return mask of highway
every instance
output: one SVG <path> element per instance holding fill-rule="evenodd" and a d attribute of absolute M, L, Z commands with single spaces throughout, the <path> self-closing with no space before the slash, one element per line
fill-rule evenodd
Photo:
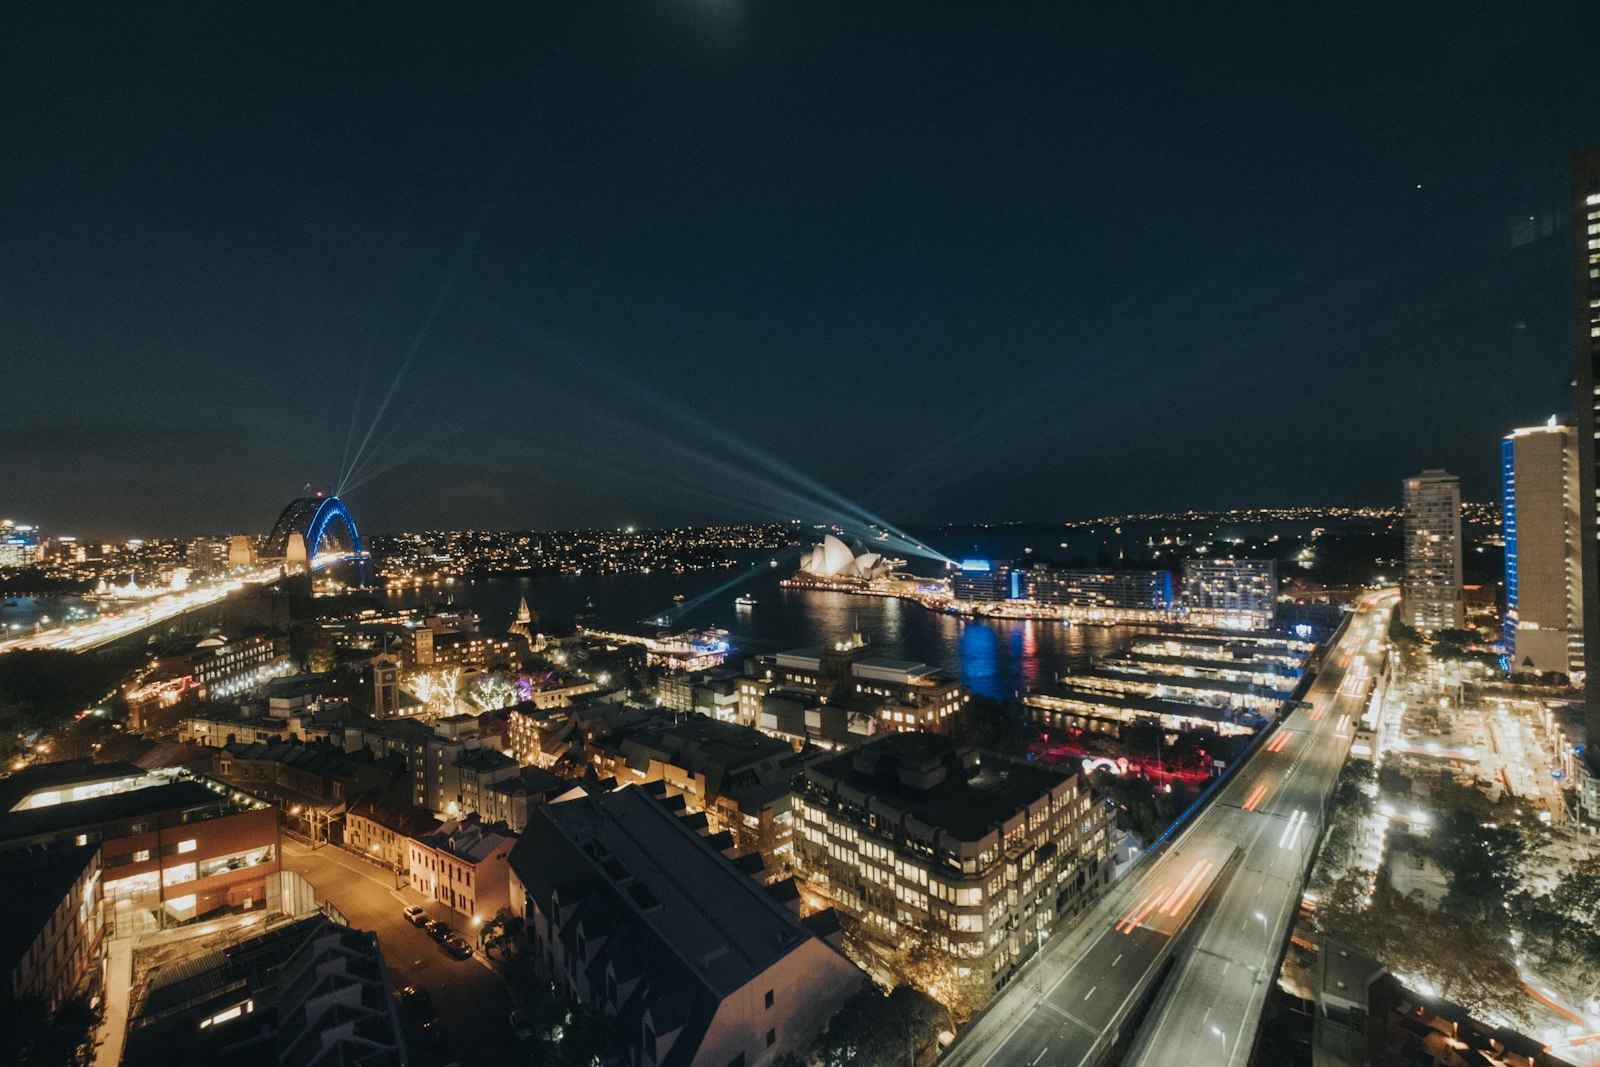
<path fill-rule="evenodd" d="M 1261 1013 L 1299 902 L 1301 887 L 1366 692 L 1396 593 L 1383 591 L 1364 597 L 1310 689 L 1304 707 L 1291 712 L 1167 848 L 1118 885 L 1075 926 L 1049 942 L 952 1047 L 946 1061 L 960 1067 L 1077 1067 L 1105 1063 L 1229 1067 L 1248 1063 Z"/>

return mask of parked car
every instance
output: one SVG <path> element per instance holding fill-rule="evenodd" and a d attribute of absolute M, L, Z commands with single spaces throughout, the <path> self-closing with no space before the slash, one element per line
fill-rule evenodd
<path fill-rule="evenodd" d="M 445 941 L 452 933 L 451 928 L 443 922 L 435 920 L 430 920 L 425 925 L 425 929 L 429 936 L 440 942 Z"/>
<path fill-rule="evenodd" d="M 420 927 L 424 926 L 429 920 L 427 913 L 422 907 L 414 905 L 408 905 L 402 910 L 405 917 L 412 925 Z"/>
<path fill-rule="evenodd" d="M 407 986 L 402 990 L 400 998 L 407 1015 L 416 1020 L 428 1020 L 434 1017 L 431 995 L 425 988 L 417 986 Z"/>
<path fill-rule="evenodd" d="M 452 935 L 444 940 L 443 945 L 452 957 L 461 960 L 469 959 L 473 954 L 473 950 L 470 944 L 463 938 L 458 935 Z"/>

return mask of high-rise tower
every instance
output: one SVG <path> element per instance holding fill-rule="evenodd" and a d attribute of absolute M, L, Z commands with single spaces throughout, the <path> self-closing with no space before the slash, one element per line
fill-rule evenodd
<path fill-rule="evenodd" d="M 1405 575 L 1403 585 L 1402 620 L 1424 633 L 1450 628 L 1462 628 L 1465 620 L 1462 593 L 1462 554 L 1459 479 L 1445 470 L 1428 470 L 1404 481 L 1404 523 Z"/>
<path fill-rule="evenodd" d="M 1580 500 L 1576 432 L 1569 427 L 1558 426 L 1553 418 L 1546 426 L 1514 430 L 1503 442 L 1502 459 L 1506 615 L 1504 621 L 1504 640 L 1514 672 L 1556 672 L 1564 674 L 1583 669 L 1581 562 L 1582 539 L 1578 527 Z"/>
<path fill-rule="evenodd" d="M 1600 557 L 1596 552 L 1599 533 L 1600 492 L 1597 488 L 1596 461 L 1600 443 L 1600 347 L 1600 145 L 1573 154 L 1571 172 L 1575 328 L 1576 336 L 1576 379 L 1578 390 L 1578 439 L 1581 504 L 1579 514 L 1582 543 L 1582 593 L 1587 703 L 1586 730 L 1591 764 L 1600 768 L 1600 665 Z"/>

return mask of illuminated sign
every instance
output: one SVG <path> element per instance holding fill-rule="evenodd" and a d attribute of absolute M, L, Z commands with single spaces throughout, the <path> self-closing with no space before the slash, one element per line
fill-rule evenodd
<path fill-rule="evenodd" d="M 968 559 L 960 562 L 959 567 L 961 571 L 968 573 L 986 573 L 992 571 L 992 565 L 990 561 L 977 559 Z"/>
<path fill-rule="evenodd" d="M 1126 757 L 1119 757 L 1115 760 L 1103 757 L 1099 758 L 1085 757 L 1082 761 L 1084 773 L 1091 774 L 1096 770 L 1105 770 L 1114 775 L 1124 775 L 1127 771 L 1129 763 Z"/>

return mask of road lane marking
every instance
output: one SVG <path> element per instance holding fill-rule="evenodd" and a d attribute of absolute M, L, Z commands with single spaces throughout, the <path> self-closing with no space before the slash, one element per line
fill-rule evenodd
<path fill-rule="evenodd" d="M 1111 965 L 1113 968 L 1118 964 L 1123 957 L 1123 953 L 1119 953 L 1113 961 Z"/>
<path fill-rule="evenodd" d="M 1030 1067 L 1039 1063 L 1039 1062 L 1048 1051 L 1048 1046 L 1044 1047 L 1031 1063 Z"/>
<path fill-rule="evenodd" d="M 1084 995 L 1083 1000 L 1086 1001 L 1094 994 L 1098 987 L 1096 984 L 1096 986 L 1092 986 L 1090 990 Z"/>

